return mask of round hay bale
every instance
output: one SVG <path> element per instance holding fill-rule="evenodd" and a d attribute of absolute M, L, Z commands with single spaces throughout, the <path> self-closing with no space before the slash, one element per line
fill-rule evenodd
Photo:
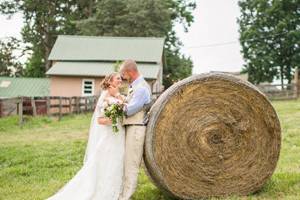
<path fill-rule="evenodd" d="M 208 73 L 190 77 L 175 84 L 163 93 L 152 106 L 146 133 L 144 159 L 148 173 L 155 184 L 168 195 L 182 199 L 193 199 L 233 195 L 246 195 L 259 190 L 273 173 L 279 157 L 281 142 L 281 128 L 276 112 L 266 97 L 254 86 L 248 82 L 239 79 L 231 75 L 220 73 Z"/>

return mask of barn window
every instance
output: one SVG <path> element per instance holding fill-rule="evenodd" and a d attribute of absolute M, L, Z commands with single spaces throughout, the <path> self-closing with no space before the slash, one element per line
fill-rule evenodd
<path fill-rule="evenodd" d="M 85 96 L 89 96 L 94 95 L 94 79 L 83 79 L 82 84 L 82 95 Z"/>

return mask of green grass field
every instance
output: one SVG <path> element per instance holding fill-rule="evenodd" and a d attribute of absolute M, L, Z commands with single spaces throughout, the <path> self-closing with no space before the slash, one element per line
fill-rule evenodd
<path fill-rule="evenodd" d="M 0 200 L 38 200 L 45 199 L 54 193 L 66 183 L 81 168 L 90 124 L 91 113 L 64 117 L 61 121 L 46 117 L 26 118 L 26 123 L 21 127 L 18 126 L 18 117 L 0 118 Z M 278 113 L 281 122 L 282 130 L 282 146 L 279 163 L 274 174 L 260 192 L 246 197 L 230 197 L 226 199 L 300 199 L 300 100 L 296 101 L 275 101 L 273 104 Z M 168 200 L 149 180 L 141 168 L 139 179 L 139 184 L 133 200 Z"/>

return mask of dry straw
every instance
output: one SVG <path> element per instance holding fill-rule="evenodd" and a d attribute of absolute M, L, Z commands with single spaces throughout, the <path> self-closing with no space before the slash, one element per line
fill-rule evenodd
<path fill-rule="evenodd" d="M 208 73 L 190 77 L 175 84 L 162 94 L 152 107 L 146 135 L 144 160 L 148 173 L 156 185 L 167 194 L 180 199 L 197 199 L 205 197 L 234 195 L 245 195 L 259 190 L 273 173 L 279 157 L 281 142 L 281 128 L 276 112 L 266 97 L 253 85 L 228 74 L 220 73 Z"/>

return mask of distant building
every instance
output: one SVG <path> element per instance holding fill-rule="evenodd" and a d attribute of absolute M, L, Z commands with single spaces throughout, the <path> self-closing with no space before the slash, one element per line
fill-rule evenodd
<path fill-rule="evenodd" d="M 50 88 L 50 78 L 36 78 L 14 77 L 0 77 L 0 117 L 12 115 L 16 115 L 18 113 L 18 109 L 17 104 L 18 106 L 19 101 L 17 97 L 21 96 L 24 97 L 42 97 L 49 96 L 50 92 L 49 88 Z M 45 101 L 41 100 L 36 100 L 37 114 L 46 114 L 46 105 Z M 31 102 L 27 100 L 23 101 L 23 106 L 31 106 Z"/>
<path fill-rule="evenodd" d="M 115 71 L 115 62 L 127 59 L 133 59 L 137 62 L 139 70 L 151 86 L 153 92 L 160 92 L 163 88 L 162 84 L 163 62 L 163 54 L 164 38 L 130 37 L 105 37 L 83 36 L 58 36 L 58 37 L 48 59 L 52 61 L 52 66 L 46 73 L 50 78 L 50 96 L 80 96 L 99 95 L 100 91 L 100 83 L 104 77 L 106 75 Z"/>
<path fill-rule="evenodd" d="M 226 73 L 231 75 L 235 75 L 234 76 L 241 79 L 245 81 L 248 81 L 248 73 L 235 72 L 231 72 L 219 71 L 209 71 L 211 72 L 215 72 Z"/>
<path fill-rule="evenodd" d="M 8 98 L 22 96 L 28 97 L 43 96 L 48 96 L 50 93 L 50 89 L 49 91 L 50 85 L 50 79 L 48 78 L 35 78 L 15 77 L 0 77 L 0 98 Z"/>

